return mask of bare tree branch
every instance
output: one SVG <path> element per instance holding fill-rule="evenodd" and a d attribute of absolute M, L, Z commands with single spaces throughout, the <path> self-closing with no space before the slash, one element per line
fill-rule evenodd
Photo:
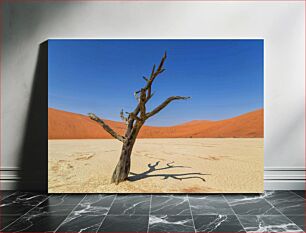
<path fill-rule="evenodd" d="M 104 129 L 105 130 L 112 136 L 122 142 L 126 141 L 125 140 L 125 137 L 122 136 L 117 133 L 101 119 L 94 114 L 93 113 L 89 113 L 88 115 L 90 118 L 91 119 L 95 121 L 101 125 Z"/>
<path fill-rule="evenodd" d="M 120 117 L 125 124 L 128 124 L 128 118 L 124 116 L 123 108 L 120 113 Z"/>
<path fill-rule="evenodd" d="M 154 80 L 158 75 L 165 71 L 165 69 L 163 67 L 165 61 L 167 57 L 167 56 L 166 52 L 165 52 L 159 65 L 156 71 L 155 70 L 155 64 L 153 67 L 149 80 L 148 79 L 147 84 L 144 89 L 148 90 L 149 91 L 148 96 L 149 97 L 150 95 L 151 87 Z"/>
<path fill-rule="evenodd" d="M 129 113 L 129 115 L 130 119 L 138 121 L 142 121 L 141 120 L 138 116 L 133 113 L 135 112 L 133 112 Z"/>
<path fill-rule="evenodd" d="M 143 120 L 145 120 L 146 111 L 145 110 L 145 105 L 152 97 L 154 93 L 152 94 L 151 90 L 152 88 L 152 84 L 155 78 L 165 70 L 163 67 L 165 61 L 167 57 L 167 56 L 166 52 L 165 52 L 159 65 L 156 71 L 156 65 L 153 66 L 151 74 L 149 78 L 143 77 L 146 81 L 147 82 L 146 86 L 141 89 L 141 90 L 134 92 L 134 95 L 138 103 L 137 107 L 135 108 L 133 112 L 136 117 L 140 112 L 141 114 L 140 119 Z"/>
<path fill-rule="evenodd" d="M 146 118 L 152 117 L 152 116 L 156 114 L 164 108 L 171 102 L 175 100 L 185 100 L 190 98 L 191 97 L 177 96 L 172 96 L 167 99 L 161 104 L 153 110 L 150 112 L 146 114 Z"/>

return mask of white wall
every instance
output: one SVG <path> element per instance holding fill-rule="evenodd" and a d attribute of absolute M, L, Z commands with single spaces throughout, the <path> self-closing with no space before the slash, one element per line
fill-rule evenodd
<path fill-rule="evenodd" d="M 265 185 L 267 189 L 273 188 L 286 189 L 304 189 L 305 153 L 305 101 L 305 39 L 304 2 L 274 1 L 260 2 L 251 1 L 241 2 L 172 1 L 164 2 L 157 1 L 133 2 L 88 1 L 44 2 L 20 3 L 13 1 L 4 5 L 3 12 L 3 25 L 1 57 L 1 157 L 1 188 L 13 188 L 21 173 L 20 168 L 21 160 L 26 158 L 23 150 L 26 132 L 26 124 L 28 120 L 28 112 L 37 62 L 40 43 L 50 38 L 202 38 L 264 38 L 265 42 L 265 153 Z M 27 188 L 41 189 L 42 183 L 37 183 L 34 178 Z M 40 164 L 35 161 L 27 161 L 33 164 L 34 174 Z M 30 147 L 34 148 L 39 147 L 38 141 L 30 141 Z"/>

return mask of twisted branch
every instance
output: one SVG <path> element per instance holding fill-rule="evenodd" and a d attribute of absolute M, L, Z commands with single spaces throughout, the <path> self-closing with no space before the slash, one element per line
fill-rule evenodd
<path fill-rule="evenodd" d="M 146 118 L 152 117 L 153 116 L 163 109 L 164 108 L 171 102 L 175 100 L 185 100 L 190 98 L 191 97 L 177 96 L 172 96 L 167 99 L 161 104 L 153 110 L 150 112 L 146 114 Z"/>
<path fill-rule="evenodd" d="M 116 139 L 117 139 L 122 142 L 126 141 L 125 140 L 125 137 L 122 136 L 117 133 L 101 119 L 94 114 L 93 113 L 89 113 L 88 115 L 90 118 L 91 119 L 95 121 L 101 125 L 104 129 L 105 130 L 112 136 Z"/>

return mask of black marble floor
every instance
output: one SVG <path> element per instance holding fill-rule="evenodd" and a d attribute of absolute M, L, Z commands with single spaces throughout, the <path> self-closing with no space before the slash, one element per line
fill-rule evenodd
<path fill-rule="evenodd" d="M 303 191 L 267 191 L 261 195 L 243 195 L 239 194 L 225 195 L 101 195 L 97 194 L 79 195 L 50 195 L 27 192 L 11 192 L 1 191 L 0 216 L 1 232 L 303 232 L 305 219 L 305 200 Z"/>

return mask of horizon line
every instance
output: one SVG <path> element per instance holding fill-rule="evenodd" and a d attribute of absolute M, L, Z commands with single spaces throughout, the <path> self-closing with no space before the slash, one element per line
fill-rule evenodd
<path fill-rule="evenodd" d="M 190 123 L 196 121 L 204 121 L 215 122 L 227 120 L 231 119 L 247 114 L 258 111 L 263 110 L 264 112 L 264 107 L 260 108 L 257 108 L 253 110 L 236 115 L 228 118 L 217 120 L 199 119 L 195 119 L 190 121 L 186 121 L 182 123 L 173 125 L 166 126 L 150 125 L 145 125 L 143 126 L 150 127 L 156 127 L 163 128 L 179 126 L 185 124 Z M 85 115 L 81 113 L 78 113 L 64 110 L 55 108 L 53 107 L 49 107 L 48 105 L 48 109 L 53 109 L 58 111 L 62 111 L 65 112 L 79 115 L 83 116 L 88 117 L 88 115 Z M 100 118 L 107 121 L 109 121 L 121 123 L 123 123 L 122 121 L 112 120 L 104 118 Z"/>

